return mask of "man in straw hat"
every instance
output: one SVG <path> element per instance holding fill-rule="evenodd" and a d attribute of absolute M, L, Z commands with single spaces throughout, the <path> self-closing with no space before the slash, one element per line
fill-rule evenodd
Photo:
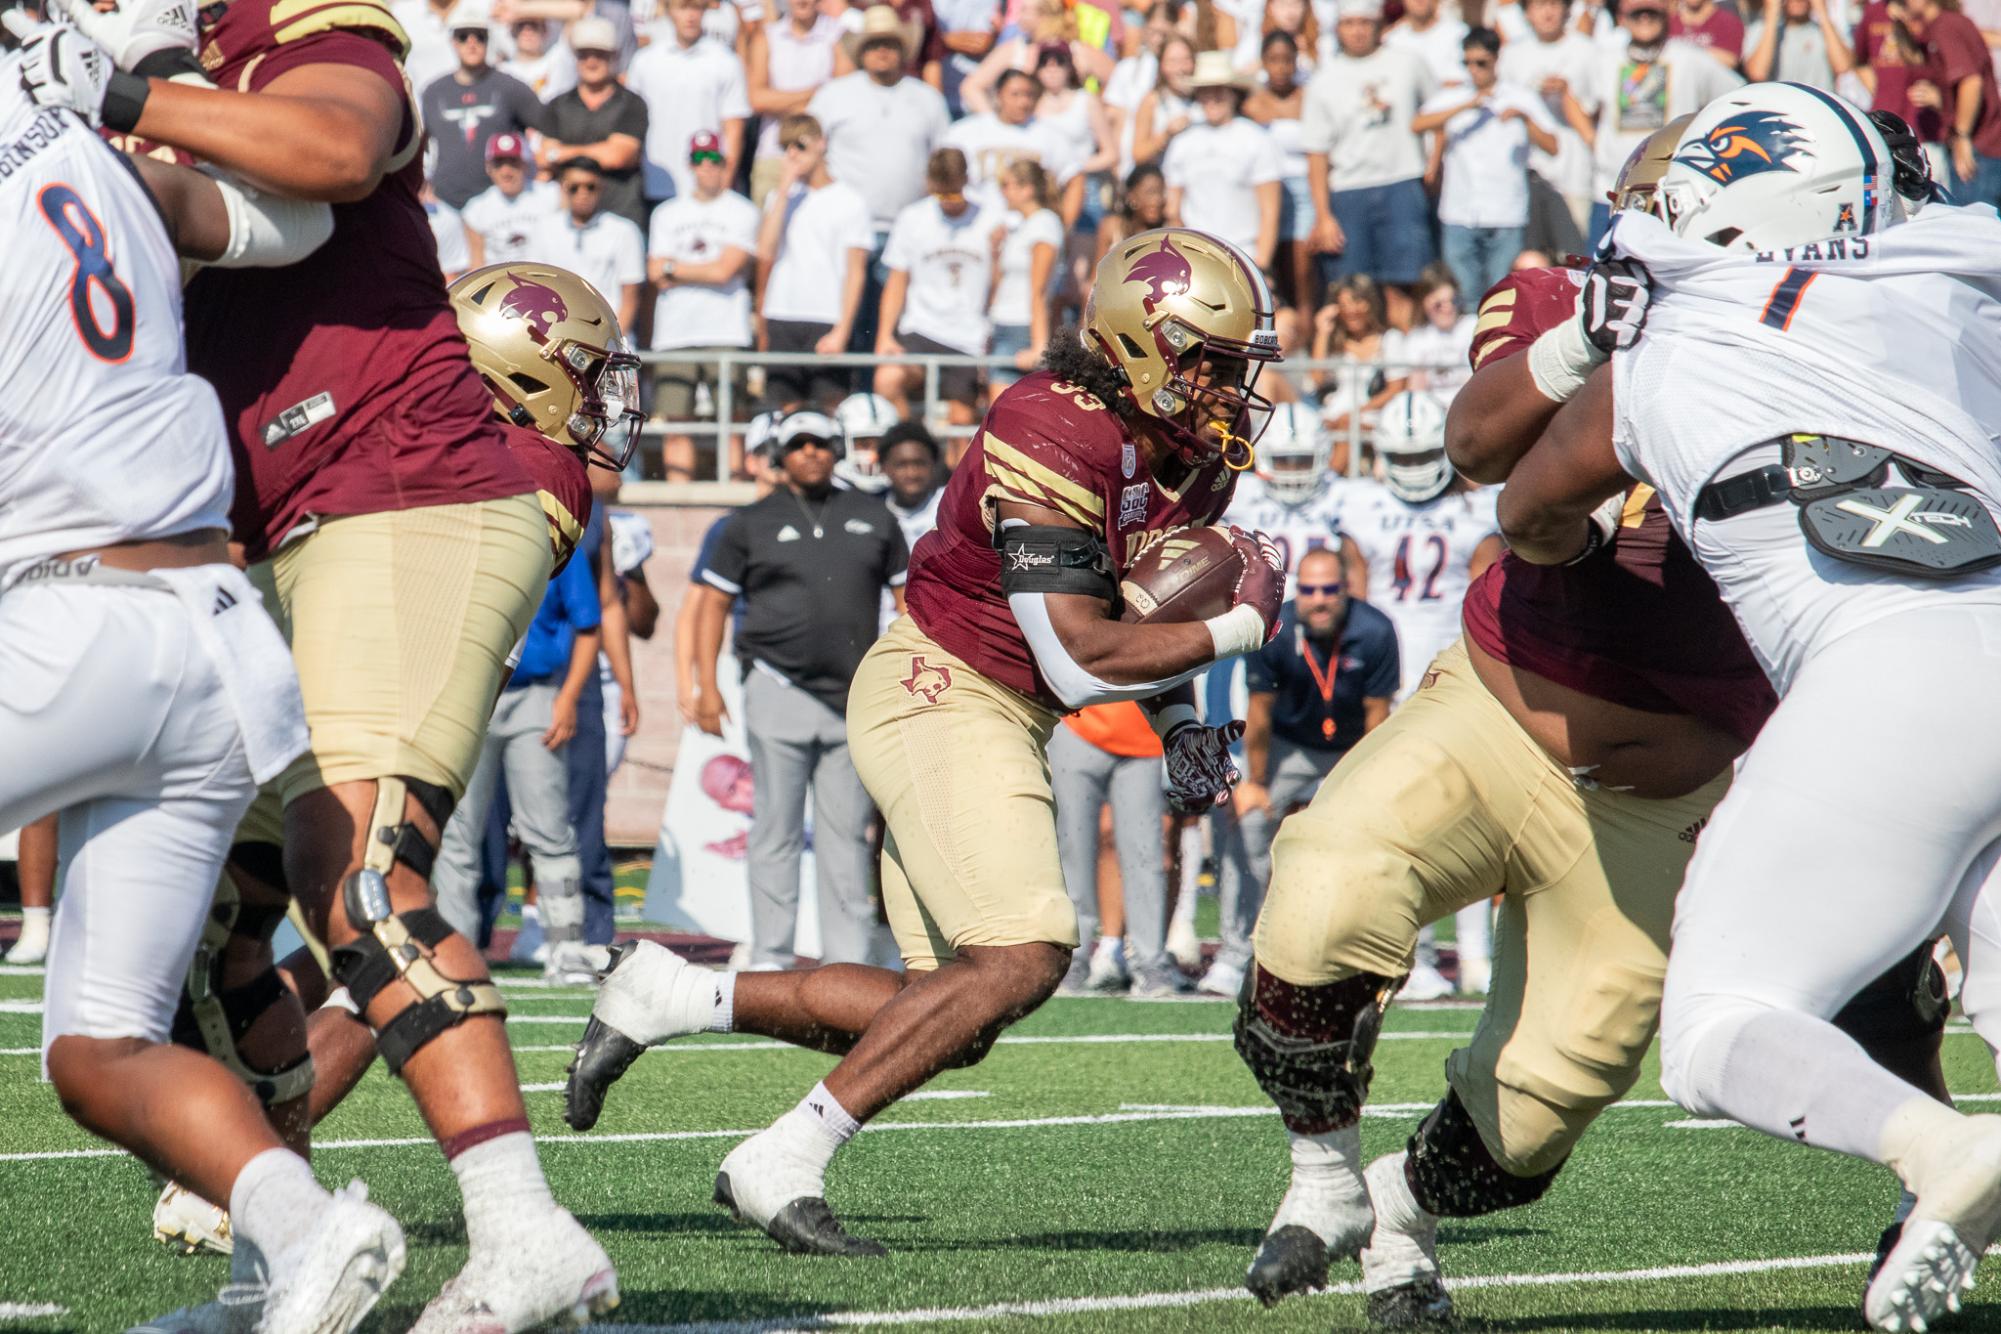
<path fill-rule="evenodd" d="M 1202 118 L 1172 139 L 1163 160 L 1170 223 L 1205 231 L 1238 246 L 1264 271 L 1271 268 L 1278 233 L 1283 156 L 1269 130 L 1241 115 L 1250 80 L 1233 68 L 1231 52 L 1219 50 L 1198 53 L 1191 87 Z"/>

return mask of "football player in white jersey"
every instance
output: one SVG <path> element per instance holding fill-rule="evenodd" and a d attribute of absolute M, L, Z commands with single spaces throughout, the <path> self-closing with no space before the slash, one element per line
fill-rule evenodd
<path fill-rule="evenodd" d="M 834 482 L 837 487 L 876 494 L 887 491 L 889 483 L 882 466 L 882 436 L 901 419 L 888 399 L 878 394 L 863 392 L 850 395 L 839 404 L 834 415 L 846 438 L 846 451 L 834 467 Z"/>
<path fill-rule="evenodd" d="M 1344 480 L 1335 489 L 1334 508 L 1347 548 L 1366 570 L 1362 579 L 1350 574 L 1362 597 L 1389 616 L 1398 633 L 1402 674 L 1399 704 L 1419 685 L 1433 658 L 1460 638 L 1462 608 L 1469 584 L 1503 553 L 1495 516 L 1495 493 L 1456 476 L 1444 448 L 1446 412 L 1440 401 L 1422 391 L 1404 391 L 1383 404 L 1373 435 L 1379 478 Z M 1491 956 L 1490 907 L 1482 902 L 1460 910 L 1454 917 L 1459 991 L 1485 993 Z M 1419 956 L 1402 996 L 1412 1000 L 1435 999 L 1454 989 L 1437 969 L 1429 926 L 1421 933 Z"/>
<path fill-rule="evenodd" d="M 1889 147 L 1858 108 L 1803 85 L 1755 84 L 1710 103 L 1685 130 L 1657 193 L 1658 216 L 1621 216 L 1583 292 L 1584 319 L 1542 336 L 1523 359 L 1544 397 L 1567 404 L 1509 476 L 1499 515 L 1514 552 L 1540 564 L 1567 562 L 1604 539 L 1592 517 L 1635 476 L 1655 486 L 1675 527 L 1716 584 L 1781 697 L 1702 836 L 1679 898 L 1662 1011 L 1662 1085 L 1686 1109 L 1893 1167 L 1917 1203 L 1864 1300 L 1867 1320 L 1879 1330 L 1920 1330 L 1956 1308 L 2001 1220 L 2001 1117 L 1960 1115 L 1883 1071 L 1827 1019 L 1874 974 L 1943 926 L 1966 968 L 1961 1005 L 1991 1049 L 2001 1037 L 2001 977 L 1986 952 L 1997 944 L 1995 874 L 2001 851 L 2001 703 L 1992 687 L 2001 657 L 2001 463 L 1991 432 L 2001 417 L 2001 225 L 1991 207 L 1927 204 L 1911 219 L 1888 187 L 1896 173 Z"/>
<path fill-rule="evenodd" d="M 1295 587 L 1297 563 L 1309 550 L 1341 545 L 1333 476 L 1330 471 L 1332 445 L 1320 415 L 1307 403 L 1278 404 L 1258 445 L 1254 475 L 1240 480 L 1225 520 L 1245 529 L 1266 532 L 1284 555 L 1289 596 Z"/>
<path fill-rule="evenodd" d="M 45 988 L 43 1067 L 77 1123 L 234 1208 L 240 1238 L 263 1257 L 270 1328 L 345 1332 L 361 1319 L 404 1264 L 398 1225 L 356 1189 L 331 1196 L 271 1129 L 253 1093 L 219 1062 L 169 1042 L 171 1019 L 232 834 L 258 788 L 306 748 L 306 722 L 291 659 L 254 586 L 230 562 L 226 542 L 235 475 L 217 394 L 185 368 L 179 255 L 222 265 L 291 263 L 325 241 L 333 225 L 327 205 L 275 203 L 199 173 L 124 159 L 73 113 L 38 107 L 27 92 L 37 84 L 110 85 L 111 65 L 96 48 L 8 9 L 0 18 L 26 49 L 0 54 L 0 296 L 17 332 L 0 350 L 0 754 L 35 759 L 0 770 L 0 828 L 59 811 L 61 885 Z"/>

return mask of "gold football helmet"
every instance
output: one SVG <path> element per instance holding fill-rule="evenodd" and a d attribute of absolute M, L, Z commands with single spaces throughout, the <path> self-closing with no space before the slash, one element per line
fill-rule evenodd
<path fill-rule="evenodd" d="M 589 283 L 569 271 L 546 264 L 525 262 L 486 266 L 463 275 L 447 289 L 474 364 L 492 392 L 498 414 L 517 425 L 531 428 L 607 467 L 622 470 L 636 446 L 643 417 L 639 404 L 638 360 L 626 347 L 615 311 Z"/>
<path fill-rule="evenodd" d="M 1083 339 L 1123 373 L 1131 403 L 1158 422 L 1184 451 L 1214 453 L 1220 435 L 1225 462 L 1239 470 L 1251 466 L 1254 443 L 1271 416 L 1271 404 L 1253 391 L 1261 365 L 1280 360 L 1272 294 L 1256 265 L 1232 244 L 1186 227 L 1141 232 L 1113 248 L 1099 264 L 1082 322 Z"/>
<path fill-rule="evenodd" d="M 1611 192 L 1612 209 L 1615 213 L 1629 211 L 1654 213 L 1654 198 L 1658 185 L 1670 164 L 1683 132 L 1695 116 L 1691 113 L 1674 118 L 1642 140 L 1635 148 L 1622 167 Z"/>

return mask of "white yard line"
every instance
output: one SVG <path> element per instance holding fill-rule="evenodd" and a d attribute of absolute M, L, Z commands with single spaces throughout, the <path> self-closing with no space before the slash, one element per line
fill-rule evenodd
<path fill-rule="evenodd" d="M 988 1321 L 1146 1310 L 1174 1309 L 1251 1300 L 1241 1287 L 1185 1291 L 995 1303 L 977 1307 L 926 1308 L 895 1311 L 810 1313 L 750 1320 L 651 1325 L 592 1326 L 587 1328 L 629 1334 L 778 1334 L 782 1331 Z M 1721 1262 L 1624 1270 L 1455 1277 L 1449 1286 L 1455 1291 L 1491 1288 L 1542 1287 L 1713 1278 L 1773 1272 L 1857 1266 L 1872 1258 L 1867 1252 Z M 1326 1288 L 1328 1295 L 1356 1295 L 1361 1284 L 1345 1281 Z"/>
<path fill-rule="evenodd" d="M 0 1302 L 0 1321 L 34 1319 L 64 1315 L 69 1311 L 67 1307 L 55 1304 L 43 1303 L 22 1303 Z"/>

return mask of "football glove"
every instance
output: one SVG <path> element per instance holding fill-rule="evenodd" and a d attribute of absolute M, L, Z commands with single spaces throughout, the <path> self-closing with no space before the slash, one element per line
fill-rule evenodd
<path fill-rule="evenodd" d="M 1286 576 L 1284 555 L 1274 541 L 1264 533 L 1248 531 L 1232 526 L 1231 531 L 1232 540 L 1242 555 L 1244 568 L 1234 592 L 1234 605 L 1254 607 L 1263 621 L 1264 637 L 1258 647 L 1270 642 L 1277 631 L 1285 589 Z"/>
<path fill-rule="evenodd" d="M 1627 260 L 1600 260 L 1588 270 L 1578 304 L 1579 317 L 1585 337 L 1603 358 L 1634 345 L 1643 331 L 1650 295 L 1650 278 L 1642 264 Z"/>
<path fill-rule="evenodd" d="M 1564 564 L 1575 565 L 1583 562 L 1613 544 L 1623 517 L 1627 492 L 1623 488 L 1603 502 L 1587 516 L 1588 527 L 1586 544 L 1582 550 Z"/>
<path fill-rule="evenodd" d="M 94 128 L 105 124 L 105 104 L 112 79 L 117 72 L 107 52 L 77 31 L 31 20 L 18 8 L 0 13 L 0 24 L 22 44 L 21 85 L 38 106 L 71 110 L 86 120 Z"/>
<path fill-rule="evenodd" d="M 90 0 L 50 0 L 49 9 L 106 50 L 118 69 L 158 77 L 170 77 L 172 69 L 161 65 L 191 66 L 198 41 L 196 0 L 118 0 L 113 10 L 101 14 Z M 165 61 L 149 61 L 149 57 L 167 57 Z"/>
<path fill-rule="evenodd" d="M 1199 814 L 1225 802 L 1240 776 L 1230 753 L 1230 746 L 1243 735 L 1245 724 L 1237 720 L 1215 729 L 1194 721 L 1183 721 L 1171 729 L 1163 741 L 1167 781 L 1165 791 L 1170 809 L 1180 815 Z"/>

